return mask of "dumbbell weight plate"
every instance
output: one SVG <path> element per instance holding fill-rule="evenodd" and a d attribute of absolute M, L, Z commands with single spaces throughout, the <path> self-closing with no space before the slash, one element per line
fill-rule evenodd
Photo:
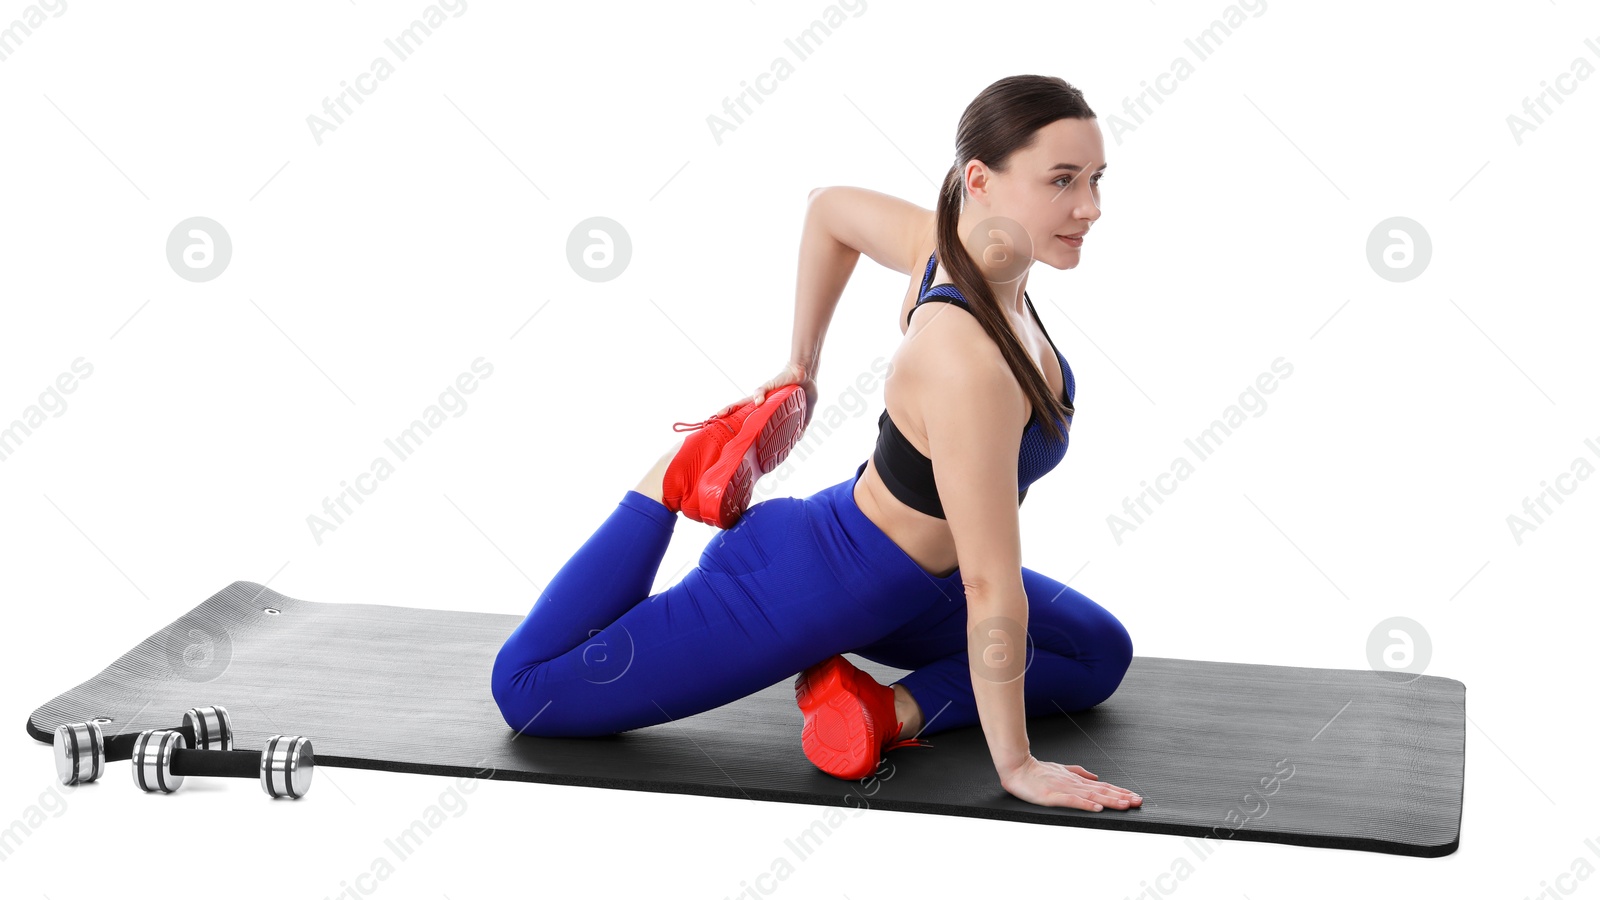
<path fill-rule="evenodd" d="M 103 774 L 106 761 L 105 743 L 102 730 L 98 722 L 64 724 L 56 728 L 53 741 L 53 749 L 59 781 L 64 785 L 73 785 L 95 781 Z"/>
<path fill-rule="evenodd" d="M 231 719 L 225 707 L 218 705 L 204 707 L 192 708 L 184 714 L 183 723 L 194 735 L 196 749 L 215 750 L 232 750 L 234 733 L 231 724 Z"/>
<path fill-rule="evenodd" d="M 300 736 L 274 735 L 267 742 L 261 754 L 260 769 L 260 782 L 264 792 L 273 798 L 286 796 L 297 800 L 307 793 L 311 784 L 315 763 L 311 740 Z"/>
<path fill-rule="evenodd" d="M 132 775 L 135 785 L 142 791 L 149 793 L 153 792 L 172 793 L 182 786 L 184 776 L 172 773 L 173 750 L 186 748 L 186 741 L 181 733 L 171 730 L 147 730 L 140 733 L 134 744 L 132 759 Z"/>

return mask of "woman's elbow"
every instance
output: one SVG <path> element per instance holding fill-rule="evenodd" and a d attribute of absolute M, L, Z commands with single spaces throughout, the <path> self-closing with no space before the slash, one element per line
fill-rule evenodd
<path fill-rule="evenodd" d="M 1012 574 L 998 573 L 970 572 L 963 570 L 962 583 L 970 606 L 974 604 L 989 605 L 1022 602 L 1026 602 L 1026 593 L 1019 566 L 1018 572 Z"/>

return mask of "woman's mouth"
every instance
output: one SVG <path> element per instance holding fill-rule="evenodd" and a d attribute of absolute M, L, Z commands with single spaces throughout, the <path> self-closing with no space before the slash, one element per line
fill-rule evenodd
<path fill-rule="evenodd" d="M 1069 236 L 1057 235 L 1057 238 L 1069 246 L 1077 248 L 1082 246 L 1083 238 L 1081 234 L 1077 236 Z"/>

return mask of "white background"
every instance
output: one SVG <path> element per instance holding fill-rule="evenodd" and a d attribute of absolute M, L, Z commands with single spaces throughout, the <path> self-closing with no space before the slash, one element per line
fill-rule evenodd
<path fill-rule="evenodd" d="M 820 4 L 467 4 L 318 144 L 306 121 L 424 11 L 422 3 L 102 4 L 74 2 L 13 44 L 0 68 L 4 202 L 0 226 L 0 426 L 20 416 L 81 356 L 94 370 L 0 465 L 6 621 L 0 654 L 10 738 L 0 743 L 0 826 L 24 817 L 55 784 L 49 750 L 22 733 L 27 714 L 236 579 L 302 598 L 523 614 L 565 558 L 679 433 L 779 370 L 789 349 L 799 231 L 812 187 L 859 184 L 932 208 L 965 104 L 998 77 L 1055 74 L 1083 90 L 1105 133 L 1104 213 L 1074 270 L 1035 266 L 1028 290 L 1079 381 L 1071 452 L 1022 507 L 1024 563 L 1074 585 L 1124 620 L 1139 655 L 1365 669 L 1372 628 L 1392 615 L 1413 618 L 1432 644 L 1425 671 L 1467 683 L 1467 783 L 1460 852 L 1438 861 L 1234 841 L 1198 863 L 1183 838 L 884 812 L 854 818 L 784 879 L 762 878 L 823 807 L 480 781 L 455 816 L 371 895 L 473 898 L 494 889 L 864 898 L 929 887 L 954 895 L 1026 890 L 1048 896 L 1342 897 L 1361 889 L 1536 896 L 1600 836 L 1588 749 L 1598 481 L 1584 481 L 1519 543 L 1506 520 L 1581 457 L 1600 467 L 1593 269 L 1597 79 L 1561 81 L 1572 93 L 1518 143 L 1506 119 L 1580 57 L 1600 67 L 1600 16 L 1574 2 L 1260 5 L 1201 63 L 1187 44 L 1229 8 L 1221 3 L 871 3 L 858 7 L 720 143 L 706 121 L 830 8 Z M 119 766 L 103 785 L 73 793 L 0 862 L 7 897 L 88 897 L 137 883 L 219 886 L 232 895 L 337 896 L 456 779 L 325 768 L 306 803 L 270 803 L 247 781 L 156 799 L 135 792 Z M 870 452 L 882 394 L 852 395 L 854 380 L 893 353 L 905 277 L 862 260 L 828 331 L 818 401 L 843 422 L 763 496 L 807 494 L 845 478 Z M 320 545 L 306 522 L 480 356 L 495 367 L 469 401 Z M 1294 372 L 1143 524 L 1116 540 L 1107 522 L 1281 356 Z M 210 282 L 180 280 L 164 254 L 169 232 L 189 216 L 210 216 L 232 236 L 232 262 Z M 1434 247 L 1425 272 L 1405 283 L 1378 277 L 1365 249 L 1376 224 L 1395 215 L 1419 222 Z M 607 283 L 580 278 L 566 257 L 570 231 L 591 216 L 614 218 L 633 244 L 627 269 Z M 715 531 L 682 519 L 656 588 L 672 583 Z M 1182 56 L 1195 70 L 1137 120 L 1123 106 Z M 1182 857 L 1195 871 L 1156 883 Z"/>

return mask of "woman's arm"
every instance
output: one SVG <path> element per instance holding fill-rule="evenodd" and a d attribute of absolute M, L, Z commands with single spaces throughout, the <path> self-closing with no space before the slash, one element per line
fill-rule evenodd
<path fill-rule="evenodd" d="M 935 221 L 934 212 L 898 198 L 869 189 L 847 186 L 831 186 L 814 189 L 810 196 L 811 205 L 819 209 L 832 236 L 842 243 L 886 267 L 903 274 L 910 274 L 922 261 L 916 257 L 920 248 L 932 238 Z"/>
<path fill-rule="evenodd" d="M 796 303 L 791 358 L 809 374 L 815 371 L 827 327 L 857 262 L 863 253 L 878 263 L 906 275 L 917 263 L 914 257 L 931 230 L 932 212 L 900 199 L 868 189 L 846 186 L 831 186 L 814 189 L 809 196 L 800 247 L 796 292 Z"/>
<path fill-rule="evenodd" d="M 937 490 L 954 540 L 968 607 L 968 654 L 971 679 L 980 720 L 996 771 L 1003 783 L 1032 757 L 1025 724 L 1024 677 L 1027 643 L 1028 605 L 1021 572 L 1017 458 L 1030 407 L 1001 355 L 975 318 L 947 311 L 920 329 L 911 377 L 923 395 L 938 400 L 924 404 L 924 418 Z M 924 710 L 924 716 L 933 717 L 937 710 Z"/>
<path fill-rule="evenodd" d="M 1017 488 L 1018 454 L 1029 404 L 997 348 L 976 320 L 942 303 L 916 323 L 918 340 L 896 355 L 896 379 L 907 379 L 927 402 L 924 418 L 937 489 L 953 536 L 967 598 L 969 670 L 980 721 L 1002 788 L 1019 799 L 1044 806 L 1067 806 L 1092 811 L 1140 806 L 1143 799 L 1123 788 L 1103 782 L 1082 766 L 1037 760 L 1032 754 L 1027 734 L 1024 683 L 1027 644 L 1028 602 L 1021 569 Z M 939 711 L 925 709 L 922 714 L 931 721 Z"/>

